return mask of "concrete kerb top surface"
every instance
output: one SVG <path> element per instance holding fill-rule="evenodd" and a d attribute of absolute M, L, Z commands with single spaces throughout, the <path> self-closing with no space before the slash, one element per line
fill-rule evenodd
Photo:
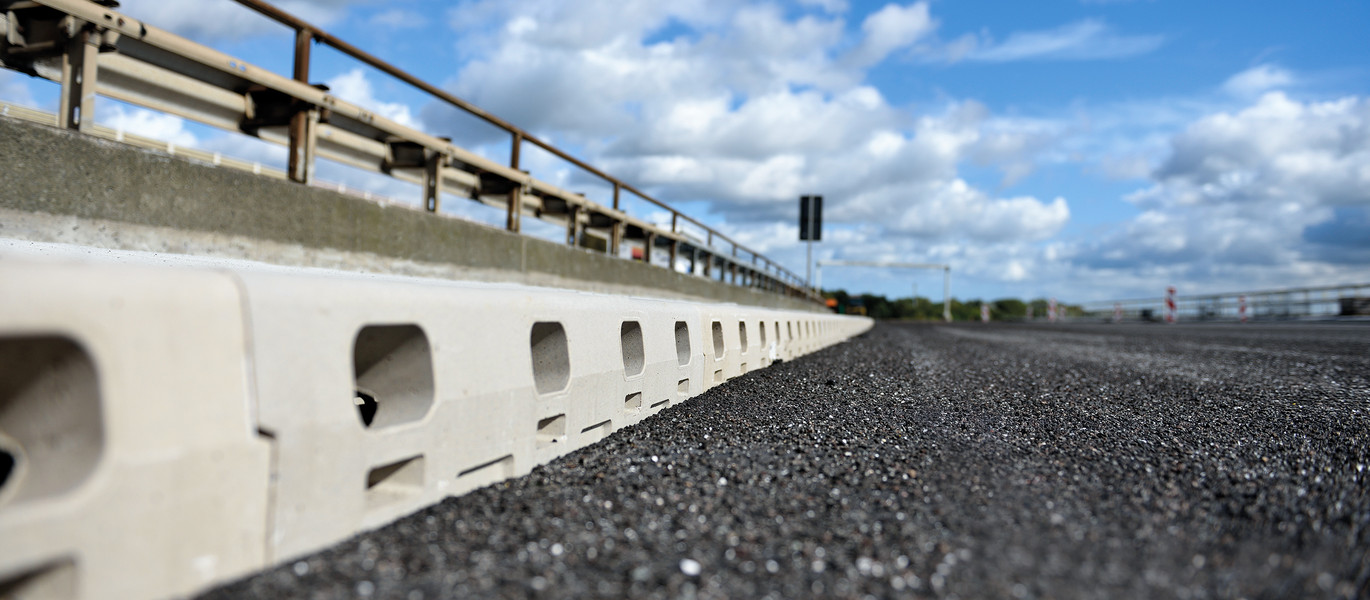
<path fill-rule="evenodd" d="M 474 222 L 429 214 L 414 206 L 372 200 L 237 171 L 0 116 L 0 168 L 6 172 L 7 193 L 0 197 L 0 236 L 44 242 L 62 242 L 117 249 L 199 254 L 301 266 L 316 266 L 456 279 L 501 281 L 629 295 L 685 299 L 821 312 L 822 307 L 810 301 L 733 285 L 505 231 Z"/>

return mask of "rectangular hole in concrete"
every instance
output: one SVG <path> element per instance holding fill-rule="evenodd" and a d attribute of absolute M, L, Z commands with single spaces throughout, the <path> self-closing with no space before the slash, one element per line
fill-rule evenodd
<path fill-rule="evenodd" d="M 760 336 L 760 346 L 764 349 L 767 344 L 767 337 L 766 328 L 763 322 L 758 322 L 758 328 Z"/>
<path fill-rule="evenodd" d="M 641 325 L 635 321 L 625 321 L 621 327 L 621 346 L 625 375 L 629 377 L 639 375 L 643 372 L 645 363 L 644 346 Z"/>
<path fill-rule="evenodd" d="M 668 399 L 651 404 L 650 409 L 655 409 L 669 405 L 670 400 Z"/>
<path fill-rule="evenodd" d="M 566 414 L 560 414 L 539 420 L 537 425 L 536 444 L 539 448 L 548 446 L 552 444 L 563 443 L 566 438 Z"/>
<path fill-rule="evenodd" d="M 739 329 L 740 351 L 743 355 L 747 353 L 748 345 L 748 339 L 746 323 L 740 320 L 738 324 Z"/>
<path fill-rule="evenodd" d="M 422 492 L 424 484 L 424 467 L 425 461 L 422 454 L 373 468 L 367 473 L 366 488 L 366 503 L 369 508 L 375 508 L 417 496 Z"/>
<path fill-rule="evenodd" d="M 418 325 L 374 325 L 363 327 L 356 336 L 353 343 L 354 403 L 364 427 L 382 427 L 421 420 L 433 405 L 434 391 L 433 363 L 431 348 L 425 333 Z"/>
<path fill-rule="evenodd" d="M 743 374 L 747 373 L 748 369 L 748 364 L 744 362 L 740 364 L 740 373 Z"/>
<path fill-rule="evenodd" d="M 530 334 L 530 347 L 533 372 L 536 390 L 541 395 L 560 391 L 566 388 L 569 381 L 569 355 L 567 337 L 563 326 L 556 322 L 538 322 L 533 325 Z"/>
<path fill-rule="evenodd" d="M 714 357 L 717 361 L 725 355 L 725 346 L 721 322 L 717 321 L 712 321 L 712 336 L 714 352 Z"/>
<path fill-rule="evenodd" d="M 77 597 L 77 573 L 74 561 L 66 559 L 54 563 L 50 563 L 0 580 L 0 598 L 58 600 L 73 599 Z"/>
<path fill-rule="evenodd" d="M 95 362 L 82 346 L 69 338 L 57 336 L 0 338 L 0 468 L 0 503 L 21 503 L 64 495 L 77 487 L 92 474 L 103 453 L 104 435 L 101 398 Z"/>
<path fill-rule="evenodd" d="M 687 365 L 690 361 L 690 355 L 691 351 L 689 338 L 688 325 L 683 321 L 677 321 L 674 327 L 678 364 L 682 366 Z"/>
<path fill-rule="evenodd" d="M 632 410 L 640 409 L 643 405 L 642 395 L 641 391 L 626 395 L 625 402 L 625 409 Z"/>
<path fill-rule="evenodd" d="M 690 380 L 687 378 L 678 381 L 677 391 L 681 394 L 688 394 L 689 392 Z"/>
<path fill-rule="evenodd" d="M 470 484 L 478 486 L 483 486 L 503 480 L 513 476 L 514 459 L 513 455 L 507 455 L 461 471 L 458 475 L 463 484 Z"/>
<path fill-rule="evenodd" d="M 612 431 L 612 422 L 607 420 L 581 430 L 581 441 L 585 444 L 590 444 L 603 439 L 609 435 Z"/>
<path fill-rule="evenodd" d="M 714 383 L 721 383 L 724 381 L 723 372 L 721 369 L 714 371 Z"/>

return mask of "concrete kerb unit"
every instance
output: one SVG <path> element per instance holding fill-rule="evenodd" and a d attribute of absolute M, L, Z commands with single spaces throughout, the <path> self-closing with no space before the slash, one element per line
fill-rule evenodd
<path fill-rule="evenodd" d="M 71 259 L 80 249 L 46 245 L 59 259 L 36 257 L 0 244 L 0 445 L 16 462 L 0 489 L 0 588 L 64 598 L 158 597 L 188 593 L 316 550 L 439 501 L 530 470 L 773 360 L 793 358 L 868 330 L 869 319 L 739 306 L 605 295 L 504 284 L 484 284 L 279 267 L 230 261 L 213 268 L 195 260 L 133 252 L 107 252 L 97 261 Z"/>

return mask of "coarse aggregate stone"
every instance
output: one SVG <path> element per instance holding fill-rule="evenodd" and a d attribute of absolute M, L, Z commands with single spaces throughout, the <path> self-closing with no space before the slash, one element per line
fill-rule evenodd
<path fill-rule="evenodd" d="M 1370 585 L 1370 325 L 925 325 L 881 324 L 854 341 L 741 377 L 521 477 L 454 498 L 319 553 L 211 591 L 206 598 L 706 597 L 1181 598 L 1366 597 Z"/>

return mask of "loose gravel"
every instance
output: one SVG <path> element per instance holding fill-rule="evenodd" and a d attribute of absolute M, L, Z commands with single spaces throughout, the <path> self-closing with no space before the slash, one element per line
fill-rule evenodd
<path fill-rule="evenodd" d="M 882 325 L 856 340 L 740 378 L 522 477 L 447 501 L 319 553 L 212 591 L 205 598 L 370 597 L 417 599 L 481 597 L 666 597 L 1224 598 L 1353 597 L 1370 595 L 1370 326 Z"/>

